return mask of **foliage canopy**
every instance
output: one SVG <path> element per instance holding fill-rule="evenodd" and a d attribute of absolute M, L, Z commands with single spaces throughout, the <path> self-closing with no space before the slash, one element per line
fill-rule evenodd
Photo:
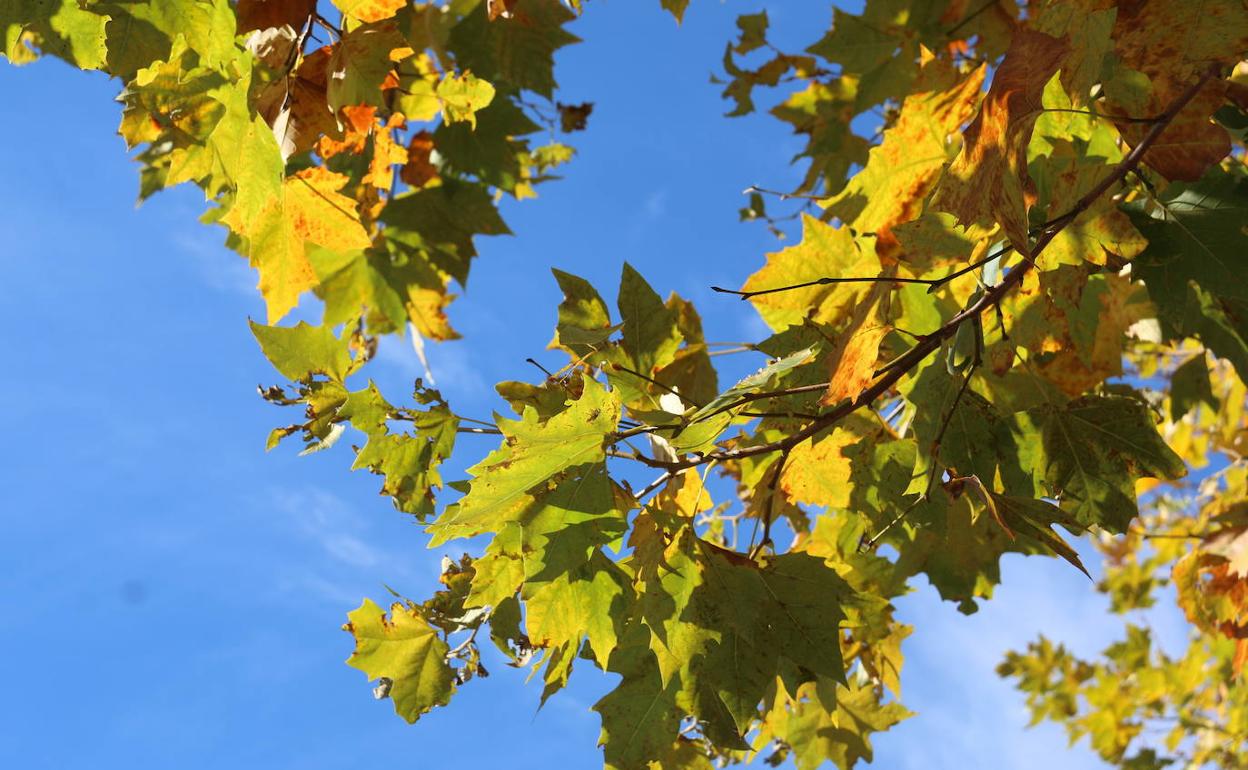
<path fill-rule="evenodd" d="M 430 599 L 363 604 L 348 614 L 351 659 L 412 722 L 482 674 L 486 638 L 511 665 L 540 672 L 543 702 L 565 686 L 575 667 L 618 673 L 620 683 L 596 705 L 608 768 L 695 768 L 753 760 L 848 768 L 872 757 L 872 737 L 911 715 L 900 702 L 903 626 L 891 604 L 922 576 L 966 613 L 991 596 L 1005 552 L 1057 557 L 1086 572 L 1069 538 L 1089 533 L 1106 560 L 1098 587 L 1121 613 L 1151 606 L 1168 583 L 1192 626 L 1189 648 L 1177 657 L 1158 649 L 1147 628 L 1132 623 L 1099 660 L 1082 660 L 1044 637 L 1001 663 L 1038 719 L 1055 719 L 1122 768 L 1240 766 L 1248 749 L 1248 419 L 1247 65 L 1248 13 L 1241 2 L 869 0 L 859 15 L 835 9 L 829 28 L 803 51 L 783 52 L 769 41 L 767 13 L 744 15 L 723 56 L 721 84 L 734 116 L 752 112 L 760 88 L 779 101 L 770 113 L 804 138 L 801 186 L 769 201 L 801 218 L 801 242 L 773 252 L 739 290 L 773 332 L 745 348 L 768 357 L 758 372 L 722 389 L 695 305 L 674 293 L 666 298 L 625 264 L 614 310 L 584 278 L 554 270 L 562 294 L 552 344 L 569 363 L 541 381 L 497 384 L 514 417 L 467 419 L 422 383 L 401 403 L 360 377 L 384 333 L 452 340 L 451 287 L 466 284 L 478 236 L 508 234 L 498 200 L 527 198 L 575 153 L 560 137 L 587 128 L 593 106 L 556 101 L 555 53 L 578 39 L 565 28 L 582 10 L 580 0 L 335 0 L 337 23 L 308 0 L 0 0 L 2 54 L 17 65 L 47 54 L 122 81 L 120 132 L 140 165 L 140 197 L 189 181 L 210 201 L 205 217 L 257 271 L 269 318 L 252 329 L 265 355 L 291 384 L 263 389 L 262 396 L 301 415 L 269 436 L 270 448 L 297 434 L 308 452 L 330 448 L 348 429 L 364 435 L 352 465 L 383 477 L 382 492 L 425 527 L 432 545 L 479 537 L 476 554 L 447 564 Z M 443 480 L 441 467 L 467 432 L 501 438 L 462 480 Z M 307 291 L 321 299 L 321 324 L 278 325 Z M 766 190 L 753 190 L 741 218 L 775 224 Z M 731 480 L 736 497 L 713 500 L 709 473 Z M 656 482 L 633 489 L 630 466 L 659 472 Z M 874 136 L 860 130 L 867 114 L 884 116 Z M 689 0 L 660 0 L 679 21 Z"/>

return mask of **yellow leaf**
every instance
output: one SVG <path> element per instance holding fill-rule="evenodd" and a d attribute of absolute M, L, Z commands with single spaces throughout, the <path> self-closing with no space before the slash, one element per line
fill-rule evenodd
<path fill-rule="evenodd" d="M 314 166 L 286 179 L 277 193 L 271 196 L 255 217 L 244 219 L 236 205 L 220 220 L 248 241 L 249 262 L 260 273 L 259 288 L 266 301 L 268 322 L 273 324 L 297 305 L 300 294 L 317 286 L 316 274 L 306 255 L 304 243 L 310 242 L 339 251 L 367 248 L 372 242 L 359 220 L 354 201 L 336 191 L 346 182 L 346 177 Z"/>
<path fill-rule="evenodd" d="M 880 263 L 873 248 L 864 248 L 856 242 L 849 228 L 836 228 L 804 214 L 802 243 L 767 255 L 767 264 L 749 277 L 742 288 L 746 291 L 757 291 L 811 281 L 826 277 L 874 277 L 880 274 Z M 789 326 L 801 324 L 808 318 L 815 323 L 831 323 L 842 322 L 851 315 L 853 307 L 868 290 L 870 284 L 821 285 L 751 297 L 751 302 L 767 324 L 776 331 L 781 331 Z"/>
<path fill-rule="evenodd" d="M 345 176 L 317 167 L 312 167 L 287 178 L 284 185 L 286 210 L 296 236 L 305 241 L 309 241 L 330 249 L 341 251 L 366 248 L 371 245 L 371 240 L 360 221 L 354 200 L 338 192 L 348 180 Z"/>
<path fill-rule="evenodd" d="M 816 441 L 806 440 L 792 449 L 786 461 L 780 480 L 781 488 L 787 497 L 794 502 L 836 508 L 846 508 L 850 502 L 850 485 L 851 465 L 850 460 L 842 454 L 842 449 L 858 441 L 858 437 L 850 431 L 837 428 L 828 435 Z"/>
<path fill-rule="evenodd" d="M 874 232 L 878 235 L 895 225 L 917 218 L 943 167 L 956 145 L 948 141 L 970 119 L 981 90 L 985 70 L 982 66 L 963 76 L 946 62 L 934 58 L 929 50 L 922 49 L 922 65 L 914 91 L 905 98 L 896 121 L 885 131 L 881 144 L 871 149 L 866 167 L 853 177 L 846 189 L 826 204 L 830 211 L 860 232 Z"/>
<path fill-rule="evenodd" d="M 346 15 L 361 22 L 374 22 L 393 17 L 397 12 L 407 4 L 407 0 L 333 0 L 333 4 Z"/>

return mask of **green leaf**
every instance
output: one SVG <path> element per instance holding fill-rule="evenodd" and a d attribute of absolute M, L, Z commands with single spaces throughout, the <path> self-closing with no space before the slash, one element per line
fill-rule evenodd
<path fill-rule="evenodd" d="M 1201 289 L 1232 300 L 1248 301 L 1248 281 L 1243 280 L 1248 267 L 1248 235 L 1243 228 L 1248 212 L 1248 181 L 1214 168 L 1197 183 L 1190 185 L 1174 184 L 1167 188 L 1167 201 L 1149 217 L 1139 205 L 1131 208 L 1133 222 L 1150 243 L 1137 262 L 1138 276 L 1148 284 L 1150 293 L 1159 305 L 1183 304 L 1187 281 L 1195 282 Z"/>
<path fill-rule="evenodd" d="M 541 490 L 535 488 L 567 469 L 588 463 L 599 463 L 605 458 L 604 443 L 619 421 L 619 405 L 614 395 L 586 376 L 583 382 L 583 394 L 566 410 L 541 423 L 535 409 L 527 408 L 521 420 L 498 419 L 498 424 L 504 435 L 504 444 L 468 471 L 474 476 L 468 494 L 430 526 L 432 548 L 451 539 L 496 529 L 494 524 L 515 516 L 530 505 Z"/>
<path fill-rule="evenodd" d="M 579 357 L 584 356 L 597 349 L 620 327 L 612 326 L 609 311 L 606 304 L 593 286 L 584 279 L 552 267 L 552 272 L 563 294 L 563 299 L 558 308 L 558 317 L 554 339 L 550 342 L 550 347 L 562 347 L 572 355 Z"/>
<path fill-rule="evenodd" d="M 550 647 L 567 646 L 571 649 L 579 648 L 581 639 L 586 637 L 595 659 L 606 662 L 617 645 L 619 630 L 627 616 L 631 595 L 626 576 L 611 560 L 598 551 L 593 558 L 575 567 L 560 571 L 549 581 L 527 583 L 522 593 L 526 609 L 526 627 L 530 640 L 537 646 Z"/>
<path fill-rule="evenodd" d="M 651 761 L 662 761 L 676 741 L 682 715 L 675 706 L 679 683 L 675 680 L 663 682 L 656 659 L 648 645 L 650 632 L 643 624 L 633 624 L 610 657 L 608 671 L 622 676 L 620 683 L 592 707 L 601 715 L 602 729 L 599 743 L 603 748 L 606 770 L 634 770 L 647 767 Z"/>
<path fill-rule="evenodd" d="M 447 73 L 436 86 L 436 94 L 441 102 L 444 119 L 449 122 L 466 122 L 475 129 L 476 125 L 476 113 L 488 107 L 495 95 L 495 88 L 488 82 L 475 77 L 469 71 L 458 75 Z"/>
<path fill-rule="evenodd" d="M 672 445 L 684 451 L 692 451 L 707 444 L 728 426 L 733 418 L 733 410 L 743 409 L 745 404 L 735 405 L 742 397 L 762 391 L 772 386 L 787 373 L 810 360 L 815 351 L 811 348 L 806 348 L 781 358 L 773 360 L 767 365 L 741 380 L 709 402 L 686 417 L 685 426 L 671 438 Z"/>
<path fill-rule="evenodd" d="M 42 53 L 56 56 L 81 69 L 99 69 L 105 64 L 105 32 L 108 16 L 80 6 L 74 2 L 62 2 L 19 0 L 0 0 L 0 54 L 19 65 L 30 61 L 35 55 L 26 45 L 31 44 Z"/>
<path fill-rule="evenodd" d="M 1220 400 L 1214 396 L 1205 355 L 1203 351 L 1179 365 L 1171 375 L 1170 399 L 1171 403 L 1170 413 L 1172 421 L 1177 422 L 1199 403 L 1207 404 L 1213 411 L 1220 407 Z"/>
<path fill-rule="evenodd" d="M 461 67 L 499 86 L 505 82 L 518 89 L 527 89 L 547 98 L 551 97 L 556 86 L 553 70 L 555 51 L 580 40 L 563 28 L 576 16 L 558 0 L 519 0 L 511 5 L 511 17 L 488 20 L 484 2 L 452 30 L 450 41 Z"/>
<path fill-rule="evenodd" d="M 823 560 L 801 553 L 782 554 L 763 567 L 741 555 L 709 544 L 685 527 L 655 563 L 656 552 L 642 557 L 637 566 L 644 585 L 639 590 L 639 612 L 653 632 L 651 643 L 664 681 L 680 680 L 683 700 L 706 724 L 716 742 L 740 743 L 757 713 L 757 708 L 771 682 L 779 675 L 791 691 L 818 676 L 843 681 L 844 667 L 840 650 L 838 622 L 845 616 L 839 605 L 853 592 Z"/>
<path fill-rule="evenodd" d="M 662 8 L 670 12 L 676 19 L 679 22 L 683 21 L 683 16 L 689 4 L 690 0 L 660 0 Z"/>
<path fill-rule="evenodd" d="M 1084 396 L 1063 406 L 1046 405 L 1016 415 L 1016 434 L 1019 446 L 1025 449 L 1024 467 L 1030 467 L 1064 508 L 1072 513 L 1082 526 L 1100 526 L 1112 532 L 1124 532 L 1138 512 L 1134 489 L 1135 481 L 1143 477 L 1175 480 L 1186 475 L 1186 467 L 1181 458 L 1170 449 L 1157 431 L 1154 420 L 1147 407 L 1136 399 L 1120 396 Z"/>
<path fill-rule="evenodd" d="M 652 377 L 656 371 L 671 362 L 683 338 L 678 328 L 675 315 L 666 307 L 661 298 L 635 269 L 624 263 L 617 303 L 623 321 L 622 348 L 631 358 L 633 369 L 648 377 Z"/>
<path fill-rule="evenodd" d="M 191 49 L 198 53 L 201 65 L 214 67 L 233 60 L 237 50 L 235 45 L 236 23 L 234 12 L 228 0 L 163 0 L 156 2 L 145 0 L 116 0 L 91 4 L 92 12 L 110 17 L 106 27 L 107 69 L 110 74 L 125 80 L 131 79 L 137 71 L 155 62 L 168 59 L 175 38 L 182 34 Z"/>
<path fill-rule="evenodd" d="M 475 606 L 494 604 L 518 590 L 522 582 L 542 583 L 556 580 L 584 567 L 599 547 L 618 540 L 627 529 L 626 513 L 632 506 L 631 498 L 609 479 L 604 463 L 579 465 L 558 476 L 548 485 L 534 494 L 532 503 L 520 511 L 498 511 L 496 515 L 459 523 L 454 530 L 460 538 L 491 532 L 498 533 L 477 563 L 479 572 L 486 570 L 505 578 L 481 578 L 474 581 L 471 603 Z"/>
<path fill-rule="evenodd" d="M 395 65 L 390 57 L 391 51 L 405 46 L 406 42 L 393 21 L 382 21 L 360 26 L 346 32 L 334 47 L 330 58 L 327 95 L 330 108 L 336 115 L 341 107 L 362 104 L 380 106 L 383 102 L 380 86 Z"/>
<path fill-rule="evenodd" d="M 455 442 L 459 420 L 450 411 L 436 391 L 418 391 L 415 397 L 425 403 L 434 402 L 428 409 L 396 409 L 384 399 L 371 381 L 366 388 L 350 393 L 337 414 L 337 418 L 349 420 L 354 427 L 368 435 L 367 443 L 358 452 L 351 469 L 368 468 L 371 472 L 385 477 L 381 493 L 391 497 L 398 510 L 415 515 L 422 520 L 434 512 L 434 489 L 443 486 L 438 466 L 451 455 Z M 388 424 L 399 416 L 412 424 L 411 432 L 392 433 Z"/>
<path fill-rule="evenodd" d="M 417 607 L 396 602 L 390 608 L 390 616 L 371 600 L 365 599 L 359 608 L 347 614 L 349 622 L 343 628 L 355 637 L 356 649 L 346 663 L 364 672 L 371 679 L 388 678 L 391 682 L 389 693 L 398 714 L 411 723 L 434 707 L 447 704 L 455 689 L 455 672 L 446 659 L 449 648 Z"/>
<path fill-rule="evenodd" d="M 323 374 L 338 382 L 344 380 L 351 367 L 351 359 L 347 344 L 336 337 L 329 326 L 312 326 L 303 321 L 292 327 L 267 326 L 253 322 L 249 324 L 264 354 L 279 372 L 293 381 L 306 381 L 316 374 Z"/>

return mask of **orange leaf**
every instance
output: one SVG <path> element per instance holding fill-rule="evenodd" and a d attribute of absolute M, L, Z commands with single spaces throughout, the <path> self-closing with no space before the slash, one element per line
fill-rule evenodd
<path fill-rule="evenodd" d="M 964 147 L 940 181 L 932 206 L 955 215 L 964 225 L 1000 223 L 1013 245 L 1023 253 L 1029 253 L 1027 214 L 1031 185 L 1026 168 L 1026 151 L 1035 121 L 1042 109 L 1041 97 L 1046 83 L 1061 65 L 1069 50 L 1065 41 L 1021 27 L 1016 33 L 978 113 L 964 133 Z"/>
<path fill-rule="evenodd" d="M 837 345 L 828 358 L 830 385 L 819 403 L 826 405 L 831 405 L 854 398 L 874 380 L 880 344 L 892 327 L 885 322 L 883 317 L 887 308 L 887 293 L 889 289 L 883 284 L 877 284 L 872 292 L 874 298 L 859 305 L 849 327 L 840 335 Z"/>
<path fill-rule="evenodd" d="M 431 154 L 434 148 L 433 136 L 427 131 L 423 130 L 413 135 L 407 150 L 407 160 L 400 172 L 400 177 L 406 184 L 419 189 L 438 177 L 438 171 L 431 161 Z"/>

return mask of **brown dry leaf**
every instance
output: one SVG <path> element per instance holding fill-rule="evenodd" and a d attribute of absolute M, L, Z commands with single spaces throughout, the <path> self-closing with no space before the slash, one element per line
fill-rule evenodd
<path fill-rule="evenodd" d="M 434 148 L 433 135 L 425 129 L 413 135 L 407 149 L 407 161 L 400 171 L 400 179 L 405 183 L 415 188 L 423 187 L 431 181 L 438 178 L 438 170 L 431 161 L 431 154 Z"/>
<path fill-rule="evenodd" d="M 849 458 L 845 457 L 841 450 L 858 441 L 858 436 L 847 430 L 836 428 L 828 435 L 816 441 L 806 440 L 791 450 L 781 475 L 780 486 L 786 496 L 793 502 L 835 508 L 844 508 L 849 505 L 851 488 L 850 477 L 852 468 Z"/>
<path fill-rule="evenodd" d="M 1116 53 L 1123 67 L 1143 73 L 1153 88 L 1148 102 L 1140 105 L 1113 104 L 1111 112 L 1141 117 L 1157 115 L 1210 66 L 1228 66 L 1240 60 L 1248 45 L 1248 10 L 1235 0 L 1212 0 L 1195 7 L 1185 0 L 1155 0 L 1151 2 L 1124 3 L 1119 6 L 1113 33 Z M 1144 162 L 1171 180 L 1194 181 L 1230 151 L 1230 141 L 1225 129 L 1211 121 L 1211 115 L 1221 106 L 1226 92 L 1225 82 L 1211 81 L 1181 112 L 1144 157 Z M 1129 144 L 1136 145 L 1151 127 L 1146 124 L 1118 124 L 1118 128 Z"/>
<path fill-rule="evenodd" d="M 257 109 L 272 128 L 284 159 L 311 149 L 323 134 L 338 134 L 337 122 L 328 107 L 326 89 L 326 70 L 329 59 L 329 49 L 322 48 L 306 56 L 290 74 L 270 84 L 256 104 Z"/>
<path fill-rule="evenodd" d="M 1226 129 L 1214 122 L 1211 116 L 1225 101 L 1226 81 L 1212 80 L 1203 86 L 1199 92 L 1179 113 L 1144 156 L 1143 162 L 1171 181 L 1198 181 L 1209 168 L 1219 162 L 1231 152 L 1231 139 Z M 1117 126 L 1124 140 L 1133 146 L 1139 143 L 1149 131 L 1150 125 L 1135 123 L 1118 123 Z M 1173 97 L 1166 91 L 1167 96 L 1163 101 L 1154 97 L 1147 114 L 1156 114 L 1164 105 L 1156 102 L 1169 103 Z"/>
<path fill-rule="evenodd" d="M 303 30 L 316 9 L 316 0 L 239 0 L 235 11 L 237 18 L 237 30 L 240 35 L 251 31 L 288 26 L 295 30 Z"/>
<path fill-rule="evenodd" d="M 955 215 L 963 225 L 1000 223 L 1009 240 L 1020 252 L 1029 253 L 1027 210 L 1033 197 L 1026 167 L 1026 151 L 1035 121 L 1042 109 L 1041 97 L 1046 83 L 1059 68 L 1068 52 L 1065 41 L 1021 27 L 1015 35 L 977 115 L 964 133 L 964 146 L 939 183 L 932 206 Z"/>
<path fill-rule="evenodd" d="M 577 104 L 570 104 L 558 103 L 557 107 L 559 111 L 561 132 L 569 133 L 586 129 L 588 119 L 593 109 L 593 103 L 588 102 Z"/>

